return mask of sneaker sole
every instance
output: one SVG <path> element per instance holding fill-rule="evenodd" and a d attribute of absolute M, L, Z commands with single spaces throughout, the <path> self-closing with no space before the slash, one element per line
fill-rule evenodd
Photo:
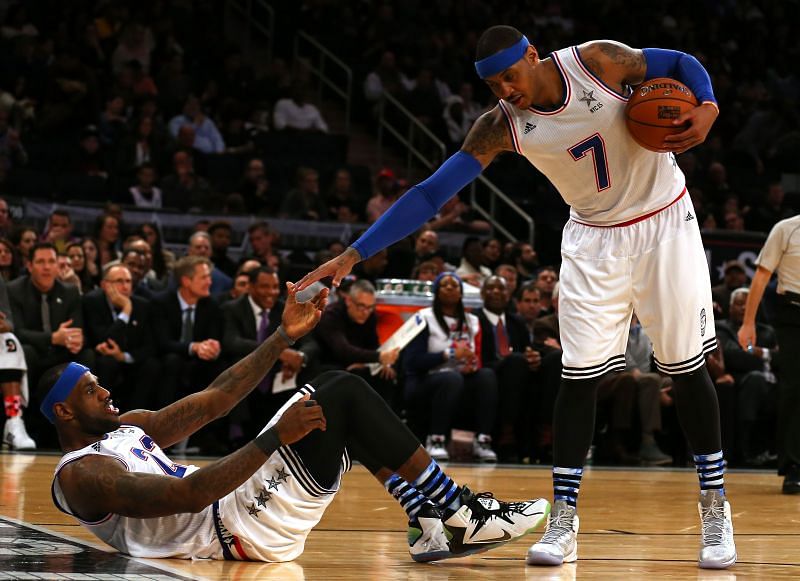
<path fill-rule="evenodd" d="M 733 557 L 728 561 L 722 563 L 706 562 L 698 562 L 698 567 L 704 569 L 724 569 L 728 568 L 732 566 L 736 563 L 738 555 L 736 552 Z"/>

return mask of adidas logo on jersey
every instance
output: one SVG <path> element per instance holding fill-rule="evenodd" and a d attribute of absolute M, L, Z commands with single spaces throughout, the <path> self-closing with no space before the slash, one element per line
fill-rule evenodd
<path fill-rule="evenodd" d="M 526 122 L 523 133 L 527 134 L 538 126 L 535 125 L 530 123 L 531 122 Z"/>
<path fill-rule="evenodd" d="M 685 218 L 685 221 L 689 221 L 694 220 L 694 217 L 691 212 L 687 212 L 687 214 Z"/>

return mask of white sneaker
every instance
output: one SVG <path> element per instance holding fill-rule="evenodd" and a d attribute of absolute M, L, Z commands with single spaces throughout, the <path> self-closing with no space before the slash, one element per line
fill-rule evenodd
<path fill-rule="evenodd" d="M 473 457 L 480 462 L 492 463 L 497 462 L 497 456 L 492 447 L 492 440 L 491 436 L 484 434 L 478 434 L 473 441 Z"/>
<path fill-rule="evenodd" d="M 546 531 L 541 540 L 530 547 L 527 554 L 527 564 L 532 565 L 559 565 L 577 560 L 577 536 L 579 528 L 579 519 L 575 508 L 561 499 L 554 503 L 552 512 L 547 523 Z"/>
<path fill-rule="evenodd" d="M 448 461 L 450 458 L 445 446 L 445 436 L 441 435 L 429 435 L 426 440 L 426 450 L 430 457 L 438 462 L 439 461 Z"/>
<path fill-rule="evenodd" d="M 493 548 L 532 532 L 543 522 L 549 513 L 550 505 L 546 499 L 538 499 L 515 502 L 505 502 L 494 498 L 492 493 L 486 492 L 474 495 L 467 487 L 462 487 L 462 506 L 454 513 L 444 520 L 444 524 L 452 534 L 450 542 L 451 551 L 459 555 L 471 554 Z"/>
<path fill-rule="evenodd" d="M 452 536 L 443 525 L 441 512 L 433 506 L 426 503 L 415 517 L 408 525 L 407 538 L 409 546 L 409 552 L 413 560 L 417 562 L 427 562 L 445 559 L 456 556 L 450 550 L 449 541 Z"/>
<path fill-rule="evenodd" d="M 36 450 L 36 443 L 28 434 L 21 416 L 15 417 L 6 419 L 3 435 L 3 444 L 7 445 L 12 450 Z"/>
<path fill-rule="evenodd" d="M 733 535 L 733 529 L 730 505 L 722 494 L 716 490 L 709 490 L 701 493 L 698 509 L 701 517 L 701 547 L 698 564 L 700 568 L 717 569 L 722 569 L 730 567 L 736 562 L 737 556 Z"/>

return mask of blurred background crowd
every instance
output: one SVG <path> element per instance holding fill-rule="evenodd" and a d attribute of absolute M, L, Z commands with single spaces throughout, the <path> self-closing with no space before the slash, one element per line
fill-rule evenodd
<path fill-rule="evenodd" d="M 338 253 L 426 172 L 407 164 L 399 143 L 375 140 L 382 102 L 391 95 L 452 152 L 457 149 L 475 118 L 495 104 L 472 67 L 476 37 L 490 24 L 510 23 L 525 32 L 542 54 L 591 39 L 610 38 L 638 47 L 674 48 L 696 55 L 710 72 L 722 112 L 706 143 L 678 157 L 705 236 L 743 249 L 711 264 L 719 348 L 709 359 L 722 407 L 725 453 L 734 465 L 763 466 L 774 462 L 775 382 L 781 371 L 768 354 L 779 348 L 769 324 L 769 300 L 761 317 L 757 350 L 747 354 L 736 343 L 754 257 L 771 227 L 800 208 L 800 171 L 793 155 L 800 143 L 798 40 L 790 22 L 798 2 L 763 1 L 622 3 L 522 2 L 501 6 L 476 0 L 419 2 L 313 0 L 270 3 L 275 24 L 268 50 L 242 31 L 253 24 L 237 20 L 224 1 L 0 1 L 0 331 L 14 336 L 25 356 L 0 371 L 8 419 L 24 418 L 23 433 L 3 436 L 10 447 L 54 447 L 54 433 L 37 412 L 35 385 L 44 368 L 73 359 L 90 365 L 122 409 L 160 406 L 208 384 L 218 372 L 250 351 L 278 327 L 285 284 Z M 362 263 L 336 293 L 316 332 L 283 353 L 277 366 L 236 411 L 175 451 L 221 454 L 252 437 L 297 385 L 330 368 L 359 372 L 412 427 L 435 456 L 546 463 L 550 453 L 550 418 L 559 380 L 558 275 L 560 231 L 569 212 L 548 181 L 523 159 L 508 153 L 488 168 L 485 174 L 535 221 L 535 234 L 497 229 L 506 216 L 480 213 L 464 193 L 447 204 L 419 233 Z M 653 371 L 649 340 L 634 319 L 626 355 L 629 370 L 604 382 L 594 462 L 684 464 L 688 454 L 672 409 L 669 380 Z M 402 351 L 378 350 L 382 278 L 428 280 L 427 329 Z M 310 61 L 294 57 L 295 35 L 302 30 L 353 70 L 351 120 L 321 87 Z M 20 412 L 21 365 L 31 391 L 26 412 Z M 475 434 L 462 443 L 451 435 L 453 429 Z"/>

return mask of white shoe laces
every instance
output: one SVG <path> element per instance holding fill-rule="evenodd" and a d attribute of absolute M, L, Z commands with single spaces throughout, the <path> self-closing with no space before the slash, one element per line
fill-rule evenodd
<path fill-rule="evenodd" d="M 562 535 L 571 533 L 573 529 L 572 524 L 573 524 L 574 514 L 570 515 L 570 513 L 566 511 L 560 511 L 556 516 L 552 518 L 547 529 L 540 542 L 543 543 L 556 544 Z"/>
<path fill-rule="evenodd" d="M 715 503 L 711 506 L 706 508 L 702 508 L 702 541 L 704 546 L 714 546 L 723 544 L 725 530 L 725 526 L 726 517 L 723 505 Z"/>

